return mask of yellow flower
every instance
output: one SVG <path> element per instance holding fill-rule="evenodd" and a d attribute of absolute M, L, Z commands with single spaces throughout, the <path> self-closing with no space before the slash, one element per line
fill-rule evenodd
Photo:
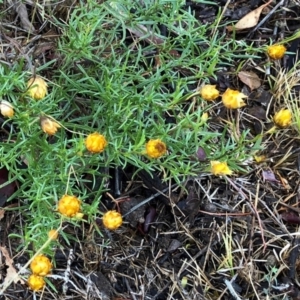
<path fill-rule="evenodd" d="M 40 119 L 40 124 L 43 131 L 49 135 L 54 135 L 61 126 L 58 123 L 47 117 L 41 116 Z"/>
<path fill-rule="evenodd" d="M 207 84 L 209 85 L 205 85 L 201 88 L 200 93 L 201 96 L 204 100 L 211 101 L 215 100 L 220 94 L 218 90 L 216 89 L 216 85 L 211 85 Z"/>
<path fill-rule="evenodd" d="M 118 228 L 122 225 L 122 215 L 118 212 L 114 210 L 110 210 L 112 211 L 107 211 L 103 216 L 103 224 L 106 228 L 110 230 L 114 230 Z"/>
<path fill-rule="evenodd" d="M 67 195 L 65 195 L 59 200 L 58 205 L 58 212 L 67 217 L 74 217 L 80 211 L 81 205 L 81 201 L 75 196 Z"/>
<path fill-rule="evenodd" d="M 13 117 L 14 113 L 14 110 L 12 104 L 7 101 L 3 100 L 0 103 L 0 108 L 1 114 L 5 117 Z"/>
<path fill-rule="evenodd" d="M 276 45 L 272 45 L 268 47 L 267 48 L 267 53 L 270 58 L 275 60 L 280 59 L 284 56 L 287 49 L 286 48 L 284 45 L 278 45 L 274 44 Z"/>
<path fill-rule="evenodd" d="M 233 173 L 228 166 L 226 162 L 215 161 L 211 161 L 211 170 L 212 174 L 217 175 L 231 175 Z"/>
<path fill-rule="evenodd" d="M 48 233 L 48 237 L 52 240 L 56 240 L 58 237 L 58 231 L 54 229 L 50 230 Z"/>
<path fill-rule="evenodd" d="M 95 132 L 93 133 L 88 135 L 85 141 L 85 144 L 88 151 L 92 153 L 99 153 L 103 152 L 106 146 L 107 146 L 107 142 L 104 136 L 98 133 L 99 132 Z"/>
<path fill-rule="evenodd" d="M 149 157 L 154 158 L 158 158 L 165 154 L 167 150 L 166 145 L 166 144 L 159 139 L 154 139 L 156 140 L 150 139 L 146 144 L 146 152 Z"/>
<path fill-rule="evenodd" d="M 50 273 L 51 269 L 52 269 L 52 265 L 49 259 L 49 258 L 42 254 L 38 255 L 31 261 L 30 268 L 33 274 L 36 275 L 41 276 L 45 276 Z"/>
<path fill-rule="evenodd" d="M 254 155 L 254 160 L 255 158 L 256 163 L 261 163 L 265 161 L 266 160 L 266 156 L 264 155 Z"/>
<path fill-rule="evenodd" d="M 47 92 L 47 84 L 44 80 L 44 79 L 38 76 L 30 78 L 30 79 L 27 84 L 28 89 L 28 93 L 32 98 L 36 100 L 40 100 L 44 98 L 46 96 Z"/>
<path fill-rule="evenodd" d="M 273 119 L 275 124 L 280 127 L 284 128 L 290 126 L 292 122 L 292 114 L 290 110 L 286 109 L 282 109 L 274 115 Z"/>
<path fill-rule="evenodd" d="M 45 281 L 44 281 L 43 277 L 33 274 L 31 275 L 30 275 L 27 281 L 28 285 L 33 291 L 37 291 L 42 289 L 45 285 Z"/>
<path fill-rule="evenodd" d="M 247 96 L 237 90 L 233 90 L 229 88 L 227 88 L 227 89 L 225 92 L 222 96 L 222 100 L 225 107 L 231 109 L 235 109 L 240 108 L 246 105 L 244 101 L 243 102 L 243 98 L 247 97 Z"/>

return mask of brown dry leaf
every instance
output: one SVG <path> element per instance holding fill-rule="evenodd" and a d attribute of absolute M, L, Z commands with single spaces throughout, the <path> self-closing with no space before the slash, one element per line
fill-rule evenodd
<path fill-rule="evenodd" d="M 240 71 L 238 74 L 239 79 L 251 89 L 251 90 L 259 88 L 261 85 L 261 81 L 257 74 L 253 72 L 244 71 Z"/>
<path fill-rule="evenodd" d="M 0 245 L 0 250 L 5 258 L 5 263 L 8 268 L 6 272 L 6 276 L 4 281 L 3 284 L 3 289 L 8 286 L 13 282 L 16 283 L 19 281 L 23 284 L 25 283 L 19 276 L 16 270 L 13 265 L 13 260 L 11 259 L 7 250 L 6 247 L 1 247 Z"/>
<path fill-rule="evenodd" d="M 265 109 L 263 107 L 259 106 L 255 106 L 248 109 L 248 114 L 249 114 L 258 119 L 258 120 L 265 121 L 267 118 L 267 113 Z"/>
<path fill-rule="evenodd" d="M 20 18 L 21 24 L 23 29 L 31 33 L 35 31 L 35 29 L 29 19 L 27 9 L 25 4 L 21 3 L 18 1 L 14 1 L 14 7 L 17 13 Z"/>
<path fill-rule="evenodd" d="M 230 31 L 236 30 L 236 31 L 245 29 L 253 27 L 258 23 L 262 10 L 269 5 L 272 1 L 273 0 L 271 0 L 252 11 L 246 15 L 241 19 L 233 26 L 227 26 L 227 30 Z"/>
<path fill-rule="evenodd" d="M 0 208 L 0 220 L 3 219 L 5 212 L 5 210 Z"/>

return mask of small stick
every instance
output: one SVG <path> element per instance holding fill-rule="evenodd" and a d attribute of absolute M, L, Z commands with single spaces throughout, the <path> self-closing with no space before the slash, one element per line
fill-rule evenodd
<path fill-rule="evenodd" d="M 272 10 L 259 22 L 254 29 L 252 29 L 248 35 L 247 34 L 246 39 L 249 38 L 251 38 L 256 30 L 260 28 L 272 15 L 277 9 L 279 6 L 283 5 L 285 0 L 281 0 L 280 2 L 276 4 Z"/>
<path fill-rule="evenodd" d="M 232 284 L 236 278 L 237 277 L 237 273 L 232 279 L 233 280 L 228 281 L 230 280 L 225 279 L 224 282 L 226 285 L 231 295 L 237 300 L 242 300 L 237 293 L 232 285 Z"/>
<path fill-rule="evenodd" d="M 63 292 L 64 295 L 66 295 L 68 288 L 68 283 L 70 280 L 71 266 L 73 259 L 74 261 L 75 256 L 73 254 L 73 249 L 70 249 L 70 251 L 68 257 L 66 271 L 65 269 L 64 275 Z"/>

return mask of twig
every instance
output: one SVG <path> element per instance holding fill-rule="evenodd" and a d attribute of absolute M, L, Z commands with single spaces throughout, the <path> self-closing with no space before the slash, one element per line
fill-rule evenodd
<path fill-rule="evenodd" d="M 232 283 L 233 283 L 237 276 L 237 273 L 230 281 L 226 279 L 225 278 L 224 282 L 226 285 L 231 295 L 237 300 L 242 300 L 237 293 L 232 285 Z"/>
<path fill-rule="evenodd" d="M 280 2 L 276 4 L 272 10 L 259 22 L 254 29 L 252 29 L 246 37 L 246 39 L 251 38 L 257 29 L 259 29 L 272 15 L 277 9 L 279 6 L 284 5 L 282 4 L 286 1 L 285 0 L 281 0 Z"/>
<path fill-rule="evenodd" d="M 63 292 L 64 296 L 67 292 L 68 288 L 68 284 L 70 280 L 71 265 L 75 257 L 73 254 L 73 249 L 70 249 L 70 251 L 68 257 L 66 271 L 65 269 L 64 275 Z"/>

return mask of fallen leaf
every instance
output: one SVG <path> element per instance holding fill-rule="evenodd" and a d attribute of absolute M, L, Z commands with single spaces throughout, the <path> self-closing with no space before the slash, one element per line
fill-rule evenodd
<path fill-rule="evenodd" d="M 35 29 L 29 19 L 27 9 L 25 4 L 18 1 L 14 1 L 14 7 L 17 13 L 20 18 L 21 24 L 23 29 L 31 33 L 35 31 Z"/>
<path fill-rule="evenodd" d="M 275 174 L 270 170 L 264 170 L 262 171 L 263 179 L 266 181 L 279 183 L 280 181 L 276 179 Z"/>
<path fill-rule="evenodd" d="M 252 11 L 246 15 L 235 24 L 236 25 L 231 26 L 227 26 L 227 30 L 230 31 L 236 30 L 236 31 L 245 29 L 253 27 L 258 23 L 262 10 L 269 5 L 272 1 L 273 0 L 271 0 Z"/>
<path fill-rule="evenodd" d="M 261 82 L 259 77 L 258 76 L 258 75 L 253 72 L 244 71 L 240 71 L 238 74 L 239 79 L 251 89 L 251 90 L 259 88 L 261 86 Z"/>
<path fill-rule="evenodd" d="M 7 268 L 6 272 L 6 276 L 2 286 L 4 290 L 7 286 L 9 286 L 12 282 L 17 283 L 19 280 L 23 285 L 25 282 L 19 276 L 16 270 L 13 265 L 13 260 L 11 259 L 6 247 L 1 247 L 0 245 L 0 250 L 5 258 L 5 263 L 8 268 Z"/>
<path fill-rule="evenodd" d="M 300 219 L 298 215 L 296 213 L 292 212 L 285 212 L 281 214 L 282 221 L 283 220 L 287 222 L 287 223 L 294 224 L 300 224 Z"/>
<path fill-rule="evenodd" d="M 4 209 L 0 209 L 0 220 L 3 219 L 5 212 L 5 210 Z"/>

